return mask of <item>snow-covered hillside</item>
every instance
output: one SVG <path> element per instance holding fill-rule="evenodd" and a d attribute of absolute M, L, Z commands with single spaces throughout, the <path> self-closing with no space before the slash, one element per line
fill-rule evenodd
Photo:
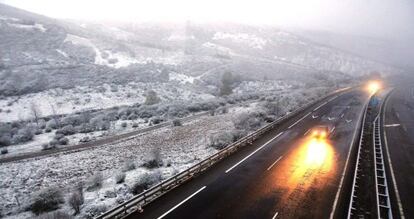
<path fill-rule="evenodd" d="M 230 71 L 252 80 L 267 78 L 272 79 L 284 79 L 310 78 L 322 72 L 334 72 L 350 76 L 359 76 L 375 71 L 385 73 L 396 73 L 401 70 L 332 47 L 316 43 L 300 36 L 277 28 L 236 25 L 205 25 L 188 23 L 171 27 L 161 24 L 99 24 L 71 21 L 61 21 L 40 16 L 4 5 L 0 5 L 1 18 L 0 45 L 0 96 L 11 96 L 37 92 L 54 88 L 73 88 L 80 85 L 86 86 L 114 82 L 118 83 L 158 81 L 166 79 L 160 77 L 159 72 L 197 76 L 204 75 L 200 79 L 208 78 L 207 83 L 211 83 L 211 78 L 216 78 L 216 85 L 221 74 Z"/>

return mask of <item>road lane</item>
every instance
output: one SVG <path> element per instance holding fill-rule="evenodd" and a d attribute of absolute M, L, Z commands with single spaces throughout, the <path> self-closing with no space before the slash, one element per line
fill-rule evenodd
<path fill-rule="evenodd" d="M 351 92 L 336 98 L 316 111 L 322 116 L 315 120 L 307 112 L 297 117 L 303 122 L 289 129 L 289 124 L 279 128 L 258 140 L 257 147 L 242 149 L 238 152 L 238 156 L 231 156 L 196 178 L 161 197 L 145 208 L 144 212 L 134 214 L 129 218 L 156 218 L 162 215 L 203 185 L 207 186 L 204 190 L 168 214 L 165 218 L 273 218 L 277 211 L 277 217 L 300 217 L 304 216 L 314 218 L 329 217 L 332 204 L 334 199 L 354 128 L 355 122 L 347 123 L 340 119 L 327 120 L 328 117 L 335 117 L 339 112 L 356 121 L 358 114 L 361 110 L 363 101 L 360 92 Z M 302 135 L 314 126 L 327 123 L 337 127 L 331 142 L 315 147 L 307 143 L 306 137 Z M 358 97 L 360 104 L 349 107 L 354 97 Z M 226 174 L 225 172 L 236 164 L 236 168 Z M 274 139 L 283 130 L 283 134 Z"/>
<path fill-rule="evenodd" d="M 384 123 L 382 129 L 384 132 L 385 142 L 390 159 L 388 161 L 392 167 L 392 171 L 390 175 L 393 180 L 392 184 L 397 184 L 394 188 L 394 192 L 396 195 L 394 204 L 398 211 L 403 214 L 406 218 L 414 218 L 414 208 L 412 208 L 414 201 L 414 136 L 412 130 L 414 130 L 414 116 L 413 112 L 414 108 L 414 101 L 411 87 L 403 87 L 397 88 L 391 93 L 385 107 Z"/>

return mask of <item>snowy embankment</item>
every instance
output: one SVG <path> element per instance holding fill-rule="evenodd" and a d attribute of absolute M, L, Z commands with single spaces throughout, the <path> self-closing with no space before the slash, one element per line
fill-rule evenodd
<path fill-rule="evenodd" d="M 156 131 L 142 134 L 120 143 L 106 145 L 80 152 L 64 154 L 58 154 L 51 157 L 45 157 L 10 163 L 2 164 L 0 170 L 1 187 L 0 191 L 1 203 L 0 208 L 4 214 L 14 214 L 21 211 L 29 204 L 33 191 L 39 191 L 39 189 L 51 186 L 57 186 L 68 191 L 76 184 L 87 179 L 98 172 L 102 172 L 105 178 L 102 189 L 85 193 L 85 201 L 81 215 L 86 216 L 94 205 L 105 205 L 109 208 L 126 199 L 133 196 L 128 190 L 139 177 L 148 172 L 159 171 L 163 179 L 185 169 L 215 152 L 214 148 L 208 147 L 209 135 L 233 129 L 232 118 L 233 112 L 221 115 L 211 116 L 205 116 L 180 126 L 163 128 Z M 157 147 L 161 153 L 163 166 L 155 170 L 141 167 L 146 158 Z M 124 184 L 115 184 L 114 174 L 124 166 L 126 162 L 132 161 L 139 167 L 126 173 L 126 179 Z M 24 212 L 11 217 L 23 218 L 32 217 L 32 213 Z M 116 192 L 108 199 L 107 191 Z M 63 209 L 70 212 L 66 205 Z M 20 208 L 16 200 L 19 200 Z"/>
<path fill-rule="evenodd" d="M 74 187 L 82 182 L 85 201 L 81 206 L 80 214 L 76 218 L 90 218 L 126 200 L 144 189 L 185 169 L 205 158 L 236 139 L 264 125 L 265 122 L 278 117 L 307 102 L 315 99 L 328 90 L 324 88 L 313 88 L 292 90 L 288 84 L 260 82 L 247 82 L 240 85 L 245 90 L 254 90 L 260 87 L 264 92 L 260 96 L 260 100 L 254 98 L 257 102 L 248 101 L 240 105 L 235 104 L 249 99 L 230 99 L 223 103 L 227 107 L 213 107 L 214 116 L 206 115 L 184 124 L 175 126 L 170 126 L 144 133 L 120 142 L 93 147 L 88 150 L 59 153 L 51 156 L 0 164 L 0 213 L 10 218 L 33 218 L 33 200 L 43 189 L 56 187 L 65 194 L 65 201 L 60 202 L 59 210 L 71 214 L 75 213 L 69 206 L 69 199 L 75 191 Z M 191 78 L 187 78 L 175 76 L 175 79 L 181 83 L 191 83 Z M 136 184 L 148 179 L 150 175 L 150 181 L 137 189 Z M 91 189 L 91 179 L 97 179 L 98 185 Z M 126 175 L 123 182 L 117 183 L 119 176 Z M 165 107 L 153 107 L 154 113 Z M 240 89 L 236 88 L 235 93 L 243 93 Z M 115 122 L 125 123 L 124 118 Z M 267 87 L 274 89 L 263 89 Z"/>

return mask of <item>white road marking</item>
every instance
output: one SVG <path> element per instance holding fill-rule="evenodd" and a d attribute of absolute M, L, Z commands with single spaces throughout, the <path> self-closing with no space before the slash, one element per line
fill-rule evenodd
<path fill-rule="evenodd" d="M 300 119 L 290 126 L 287 128 L 290 129 L 291 128 L 300 122 L 312 113 L 310 112 L 308 113 Z"/>
<path fill-rule="evenodd" d="M 310 129 L 308 129 L 304 134 L 305 137 L 310 131 Z"/>
<path fill-rule="evenodd" d="M 346 120 L 347 124 L 348 123 L 352 122 L 352 118 L 351 120 Z"/>
<path fill-rule="evenodd" d="M 313 120 L 314 119 L 320 117 L 317 115 L 312 115 Z"/>
<path fill-rule="evenodd" d="M 357 131 L 355 131 L 352 138 L 350 146 L 348 152 L 344 168 L 342 174 L 338 189 L 336 194 L 334 202 L 331 213 L 330 214 L 330 219 L 334 219 L 334 215 L 337 205 L 341 189 L 342 189 L 344 179 L 346 170 L 348 165 L 352 148 L 355 143 L 355 140 L 357 135 Z M 357 121 L 361 121 L 362 117 L 364 113 L 364 107 L 363 107 Z M 357 130 L 358 122 L 355 126 L 355 130 Z M 367 105 L 369 100 L 367 100 L 365 105 L 363 106 Z M 347 122 L 349 121 L 347 120 L 346 120 Z"/>
<path fill-rule="evenodd" d="M 328 117 L 328 120 L 331 121 L 335 119 L 335 117 Z"/>
<path fill-rule="evenodd" d="M 334 96 L 334 97 L 328 100 L 327 102 L 330 102 L 338 97 L 339 96 Z"/>
<path fill-rule="evenodd" d="M 225 173 L 231 172 L 230 171 L 239 165 L 250 157 L 256 153 L 264 147 L 266 146 L 275 139 L 282 135 L 284 133 L 282 132 L 280 133 L 276 136 L 268 141 L 260 147 L 247 156 L 243 159 L 237 163 L 227 170 L 226 169 Z"/>
<path fill-rule="evenodd" d="M 269 171 L 277 162 L 281 160 L 283 156 L 280 156 L 275 162 L 270 165 L 267 169 Z"/>
<path fill-rule="evenodd" d="M 206 186 L 204 186 L 198 190 L 194 193 L 185 199 L 175 206 L 159 217 L 157 218 L 160 219 L 164 217 L 170 213 L 184 203 L 197 194 L 206 188 Z"/>
<path fill-rule="evenodd" d="M 401 125 L 402 124 L 387 124 L 389 125 L 384 125 L 384 127 L 397 127 Z"/>
<path fill-rule="evenodd" d="M 344 117 L 344 113 L 342 113 L 340 117 L 343 118 Z"/>
<path fill-rule="evenodd" d="M 313 110 L 314 112 L 321 108 L 323 106 L 327 104 L 329 102 L 324 102 L 324 103 L 320 105 Z"/>
<path fill-rule="evenodd" d="M 277 218 L 278 214 L 278 212 L 276 212 L 274 216 L 271 218 L 273 219 Z"/>
<path fill-rule="evenodd" d="M 335 131 L 336 127 L 335 125 L 330 132 L 333 133 Z"/>

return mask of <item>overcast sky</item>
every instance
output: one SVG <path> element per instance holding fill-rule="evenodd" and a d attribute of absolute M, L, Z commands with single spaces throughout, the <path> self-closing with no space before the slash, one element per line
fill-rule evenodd
<path fill-rule="evenodd" d="M 409 39 L 414 37 L 414 1 L 410 0 L 206 0 L 202 1 L 198 0 L 0 0 L 1 2 L 51 17 L 76 19 L 93 20 L 138 21 L 181 21 L 190 20 L 200 22 L 211 22 L 224 21 L 253 24 L 260 24 L 328 30 L 347 33 L 400 39 L 401 38 Z"/>

